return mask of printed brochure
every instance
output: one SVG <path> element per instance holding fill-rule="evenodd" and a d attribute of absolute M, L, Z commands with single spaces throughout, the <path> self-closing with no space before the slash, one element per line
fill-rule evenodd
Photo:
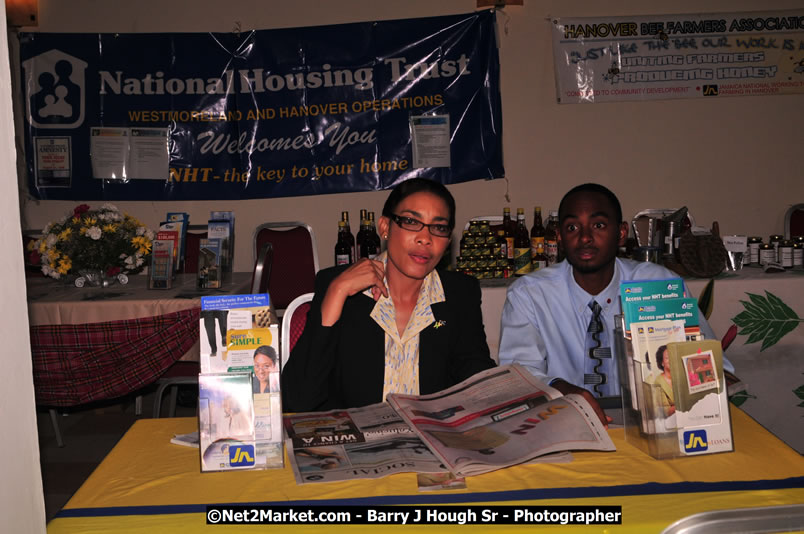
<path fill-rule="evenodd" d="M 217 471 L 254 468 L 256 464 L 253 405 L 251 387 L 251 375 L 247 373 L 231 373 L 229 374 L 203 374 L 199 376 L 199 428 L 201 463 L 201 471 Z"/>
<path fill-rule="evenodd" d="M 249 378 L 249 392 L 252 397 L 253 423 L 253 437 L 257 467 L 279 467 L 284 466 L 278 325 L 268 294 L 248 294 L 201 297 L 200 336 L 200 359 L 202 376 L 225 373 L 234 374 L 245 373 Z"/>

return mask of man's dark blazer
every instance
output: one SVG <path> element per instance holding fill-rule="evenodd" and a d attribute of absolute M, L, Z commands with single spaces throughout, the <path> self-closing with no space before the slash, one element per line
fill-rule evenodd
<path fill-rule="evenodd" d="M 339 321 L 331 327 L 321 326 L 321 305 L 328 286 L 346 267 L 333 267 L 319 272 L 316 278 L 315 293 L 304 330 L 282 370 L 283 411 L 301 412 L 364 406 L 382 401 L 385 364 L 385 331 L 369 316 L 376 302 L 362 292 L 347 298 Z M 482 320 L 480 287 L 475 279 L 457 272 L 438 271 L 444 289 L 446 301 L 432 305 L 435 322 L 420 332 L 419 367 L 420 394 L 436 393 L 496 364 L 490 357 Z"/>

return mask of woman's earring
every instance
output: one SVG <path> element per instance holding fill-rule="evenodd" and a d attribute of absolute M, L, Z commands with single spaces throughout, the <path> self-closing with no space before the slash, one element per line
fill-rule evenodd
<path fill-rule="evenodd" d="M 388 238 L 388 234 L 385 234 L 383 237 L 383 239 L 387 240 Z"/>

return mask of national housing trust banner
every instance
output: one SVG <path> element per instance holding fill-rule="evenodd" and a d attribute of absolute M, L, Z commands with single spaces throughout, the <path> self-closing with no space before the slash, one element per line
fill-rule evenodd
<path fill-rule="evenodd" d="M 618 101 L 758 95 L 804 94 L 804 9 L 796 11 L 774 11 L 749 13 L 631 16 L 596 18 L 556 18 L 551 20 L 553 27 L 553 45 L 558 99 L 559 103 L 592 103 Z"/>
<path fill-rule="evenodd" d="M 41 199 L 130 200 L 190 200 L 266 198 L 386 189 L 408 178 L 420 176 L 448 183 L 504 177 L 501 150 L 501 111 L 495 14 L 490 10 L 463 15 L 222 34 L 74 34 L 20 33 L 20 57 L 25 115 L 25 143 L 30 193 Z"/>

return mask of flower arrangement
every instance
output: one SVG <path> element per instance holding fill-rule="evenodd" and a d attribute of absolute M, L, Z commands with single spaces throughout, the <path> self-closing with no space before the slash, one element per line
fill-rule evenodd
<path fill-rule="evenodd" d="M 59 221 L 49 223 L 44 230 L 43 237 L 31 243 L 30 260 L 31 264 L 40 264 L 43 274 L 56 279 L 85 270 L 98 270 L 108 277 L 114 277 L 120 274 L 136 274 L 146 266 L 151 250 L 154 233 L 135 218 L 121 212 L 114 205 L 106 204 L 93 211 L 88 205 L 83 204 L 76 207 L 71 215 L 67 215 Z"/>

